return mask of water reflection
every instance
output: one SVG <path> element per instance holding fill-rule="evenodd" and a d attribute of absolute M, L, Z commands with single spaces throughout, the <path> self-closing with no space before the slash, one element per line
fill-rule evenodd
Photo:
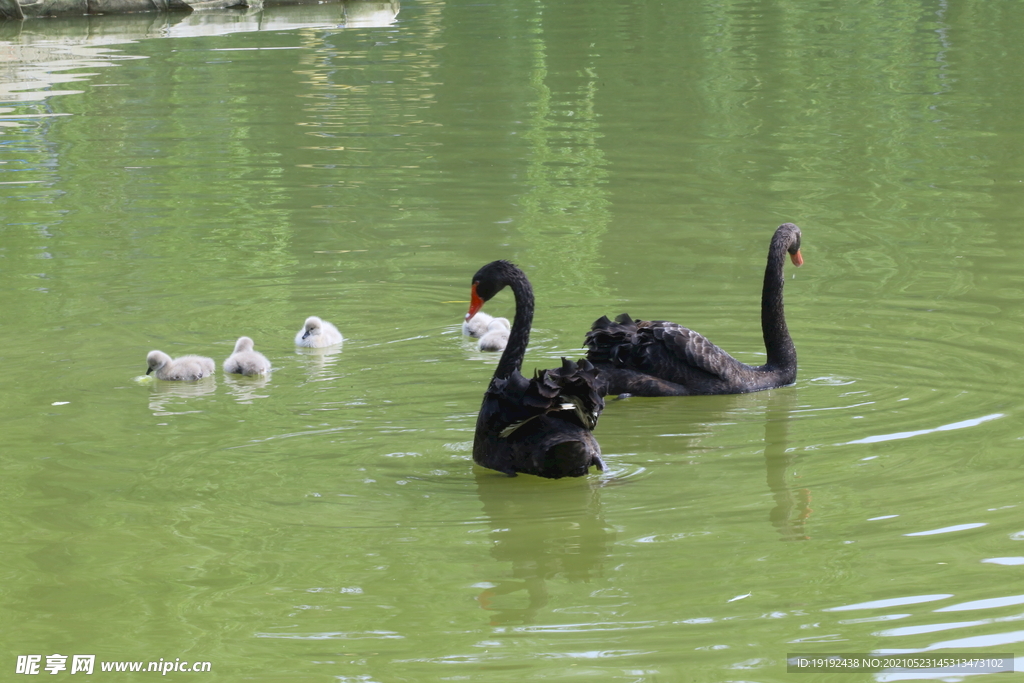
<path fill-rule="evenodd" d="M 251 404 L 255 399 L 266 398 L 270 395 L 260 391 L 266 387 L 270 382 L 270 375 L 247 377 L 225 375 L 225 383 L 228 389 L 234 396 L 238 403 Z"/>
<path fill-rule="evenodd" d="M 764 438 L 764 454 L 767 484 L 776 503 L 769 514 L 769 518 L 784 540 L 806 540 L 810 538 L 805 527 L 812 511 L 809 506 L 811 498 L 810 490 L 805 488 L 793 489 L 788 482 L 789 469 L 797 455 L 797 451 L 789 451 L 788 428 L 791 414 L 796 403 L 797 395 L 795 389 L 770 390 L 765 417 Z"/>
<path fill-rule="evenodd" d="M 344 27 L 379 27 L 388 26 L 394 23 L 400 10 L 400 4 L 398 0 L 393 0 L 389 2 L 359 1 L 350 0 L 343 3 Z"/>
<path fill-rule="evenodd" d="M 162 416 L 179 415 L 202 412 L 202 411 L 194 408 L 174 410 L 174 404 L 179 401 L 187 401 L 195 398 L 214 394 L 218 385 L 213 375 L 197 381 L 190 382 L 174 381 L 151 380 L 151 394 L 149 406 L 155 416 Z"/>
<path fill-rule="evenodd" d="M 485 578 L 491 585 L 476 596 L 481 608 L 490 612 L 490 625 L 533 623 L 549 600 L 549 581 L 566 579 L 571 582 L 588 582 L 600 576 L 616 534 L 603 517 L 600 498 L 601 483 L 587 480 L 559 480 L 555 482 L 529 477 L 511 478 L 477 469 L 476 476 L 479 497 L 491 528 L 491 555 L 498 563 L 510 563 L 509 578 Z"/>
<path fill-rule="evenodd" d="M 316 28 L 357 28 L 389 26 L 395 22 L 400 9 L 399 1 L 377 2 L 361 0 L 344 0 L 339 3 L 268 7 L 257 10 L 212 10 L 189 13 L 136 13 L 120 15 L 101 15 L 50 17 L 45 20 L 9 21 L 0 23 L 0 102 L 33 102 L 50 96 L 82 93 L 80 89 L 54 89 L 55 85 L 86 81 L 94 74 L 77 71 L 112 66 L 118 61 L 145 57 L 120 54 L 110 46 L 155 38 L 177 38 Z"/>
<path fill-rule="evenodd" d="M 757 393 L 675 398 L 633 398 L 609 401 L 597 432 L 607 453 L 612 473 L 617 467 L 635 471 L 627 476 L 605 477 L 606 484 L 631 484 L 634 476 L 642 480 L 652 473 L 669 468 L 676 470 L 688 467 L 715 468 L 733 458 L 747 463 L 722 467 L 742 468 L 729 476 L 738 477 L 756 457 L 763 458 L 764 481 L 773 503 L 766 517 L 783 541 L 809 540 L 807 525 L 812 513 L 810 489 L 792 485 L 793 467 L 801 454 L 806 455 L 806 449 L 796 447 L 789 433 L 793 416 L 800 413 L 800 393 L 796 387 L 786 387 Z M 643 514 L 682 520 L 681 509 L 699 507 L 699 501 L 714 497 L 712 490 L 700 485 L 701 476 L 691 478 L 684 477 L 686 489 L 675 489 L 659 498 L 651 497 L 635 509 Z M 732 494 L 734 508 L 746 507 L 752 499 L 764 496 L 764 486 L 747 475 Z M 703 533 L 688 527 L 644 536 L 639 540 L 645 542 L 673 541 Z M 616 455 L 624 452 L 648 454 L 647 459 L 640 461 Z"/>
<path fill-rule="evenodd" d="M 314 381 L 334 376 L 333 372 L 328 372 L 338 363 L 344 342 L 335 345 L 321 348 L 295 347 L 295 354 L 305 358 L 305 366 L 309 374 L 309 380 Z"/>
<path fill-rule="evenodd" d="M 63 89 L 54 86 L 88 80 L 93 74 L 76 72 L 80 69 L 92 69 L 111 66 L 118 60 L 142 58 L 120 55 L 106 46 L 131 41 L 116 28 L 111 35 L 103 31 L 92 32 L 92 20 L 76 21 L 56 19 L 35 26 L 32 30 L 23 30 L 21 22 L 0 22 L 0 102 L 33 102 L 50 96 L 82 93 L 81 89 Z M 155 25 L 166 25 L 167 19 L 151 17 L 147 20 L 132 19 L 130 32 L 137 38 L 146 37 Z"/>
<path fill-rule="evenodd" d="M 610 202 L 607 196 L 608 166 L 600 141 L 603 136 L 597 122 L 596 100 L 599 92 L 596 56 L 586 49 L 560 57 L 573 61 L 572 69 L 563 64 L 552 68 L 548 40 L 544 37 L 542 17 L 538 15 L 531 22 L 537 35 L 531 42 L 530 81 L 537 95 L 524 136 L 530 145 L 526 176 L 528 191 L 518 200 L 523 214 L 519 230 L 531 247 L 529 261 L 536 266 L 534 270 L 576 296 L 603 297 L 608 294 L 598 268 L 603 236 L 611 219 Z M 578 76 L 565 86 L 549 76 L 549 69 L 562 74 L 575 72 Z"/>

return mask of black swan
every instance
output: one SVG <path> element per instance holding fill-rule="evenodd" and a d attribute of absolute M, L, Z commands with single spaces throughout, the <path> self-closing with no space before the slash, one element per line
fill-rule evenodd
<path fill-rule="evenodd" d="M 671 322 L 633 320 L 626 314 L 618 316 L 614 322 L 604 316 L 595 322 L 586 337 L 587 357 L 600 372 L 601 391 L 605 395 L 672 396 L 746 393 L 792 384 L 798 372 L 796 350 L 786 324 L 783 306 L 784 262 L 787 252 L 795 266 L 802 265 L 800 228 L 794 224 L 786 222 L 776 230 L 770 243 L 762 293 L 762 330 L 768 361 L 762 366 L 749 366 L 737 360 L 696 332 Z"/>
<path fill-rule="evenodd" d="M 563 358 L 561 368 L 537 371 L 529 381 L 520 372 L 528 343 L 534 308 L 532 288 L 525 274 L 510 262 L 499 260 L 484 266 L 473 276 L 470 307 L 465 319 L 470 320 L 484 304 L 508 285 L 515 295 L 516 310 L 509 339 L 484 397 L 476 425 L 473 452 L 474 461 L 482 466 L 514 476 L 520 472 L 551 478 L 586 475 L 591 465 L 604 469 L 599 446 L 592 433 L 605 403 L 597 390 L 597 371 L 586 359 L 576 363 Z"/>

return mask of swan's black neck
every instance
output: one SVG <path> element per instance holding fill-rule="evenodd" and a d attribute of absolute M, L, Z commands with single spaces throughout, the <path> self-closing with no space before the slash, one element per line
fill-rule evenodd
<path fill-rule="evenodd" d="M 520 370 L 528 344 L 534 309 L 534 297 L 532 288 L 525 274 L 513 265 L 505 274 L 504 283 L 512 289 L 516 305 L 516 309 L 509 338 L 494 375 L 495 378 L 508 378 L 515 372 Z"/>
<path fill-rule="evenodd" d="M 761 315 L 763 336 L 767 354 L 767 362 L 764 368 L 770 370 L 795 370 L 797 361 L 795 348 L 786 323 L 783 302 L 784 274 L 784 263 L 788 254 L 789 247 L 793 243 L 795 226 L 791 230 L 786 228 L 791 224 L 785 224 L 777 230 L 770 244 L 762 292 L 762 308 Z"/>

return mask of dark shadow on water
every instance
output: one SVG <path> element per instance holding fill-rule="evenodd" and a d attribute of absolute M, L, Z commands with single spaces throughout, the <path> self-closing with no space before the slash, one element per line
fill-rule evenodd
<path fill-rule="evenodd" d="M 603 576 L 603 569 L 611 556 L 616 532 L 603 516 L 601 497 L 603 487 L 629 485 L 629 478 L 605 479 L 590 476 L 576 479 L 548 480 L 525 475 L 512 478 L 476 467 L 475 476 L 484 514 L 490 527 L 491 555 L 498 563 L 509 566 L 504 576 L 483 576 L 481 581 L 491 584 L 476 596 L 480 607 L 490 613 L 490 625 L 532 624 L 549 603 L 551 591 L 563 583 L 589 582 Z M 673 399 L 656 399 L 665 403 L 641 418 L 640 423 L 660 416 L 662 409 L 673 409 L 672 426 L 684 433 L 676 444 L 685 443 L 684 451 L 699 452 L 703 441 L 720 426 L 735 421 L 738 413 L 753 413 L 749 419 L 763 419 L 765 480 L 774 502 L 767 517 L 784 542 L 810 539 L 806 527 L 811 513 L 809 489 L 790 486 L 791 469 L 797 457 L 790 449 L 789 424 L 798 401 L 797 391 L 791 387 L 755 395 L 706 398 L 694 415 Z M 654 467 L 673 466 L 668 461 Z M 648 425 L 656 432 L 656 421 Z"/>
<path fill-rule="evenodd" d="M 549 601 L 549 589 L 561 582 L 588 582 L 601 575 L 616 533 L 603 519 L 600 498 L 600 480 L 590 477 L 552 481 L 526 475 L 511 478 L 477 468 L 476 479 L 484 513 L 490 525 L 491 555 L 497 561 L 510 567 L 505 577 L 480 577 L 493 585 L 476 596 L 481 608 L 490 612 L 490 625 L 531 624 Z"/>
<path fill-rule="evenodd" d="M 809 540 L 806 525 L 812 511 L 810 507 L 811 494 L 808 488 L 792 488 L 787 481 L 790 468 L 796 458 L 795 454 L 788 451 L 788 427 L 797 399 L 796 389 L 789 387 L 769 392 L 765 416 L 764 437 L 764 455 L 766 471 L 766 481 L 776 503 L 769 513 L 770 523 L 777 529 L 784 541 Z"/>
<path fill-rule="evenodd" d="M 696 464 L 742 448 L 746 453 L 758 448 L 762 449 L 766 484 L 774 503 L 768 514 L 769 521 L 784 540 L 807 540 L 809 536 L 806 528 L 811 511 L 809 489 L 792 487 L 792 469 L 798 456 L 789 436 L 790 423 L 799 408 L 799 389 L 792 386 L 749 394 L 661 398 L 630 398 L 623 401 L 609 400 L 597 431 L 604 445 L 611 469 L 628 466 L 616 460 L 615 452 L 639 454 L 648 473 L 656 476 L 659 469 Z M 607 481 L 606 485 L 630 485 L 630 476 Z M 708 500 L 717 500 L 721 491 L 701 490 Z M 728 476 L 741 477 L 744 469 L 735 469 Z M 727 437 L 725 433 L 739 433 L 740 437 Z M 723 438 L 735 440 L 723 444 Z"/>

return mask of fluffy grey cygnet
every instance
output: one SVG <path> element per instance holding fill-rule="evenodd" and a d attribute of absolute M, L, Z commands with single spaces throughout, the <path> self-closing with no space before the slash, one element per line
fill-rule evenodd
<path fill-rule="evenodd" d="M 215 362 L 210 358 L 194 355 L 187 355 L 174 359 L 164 352 L 157 350 L 152 350 L 147 356 L 147 375 L 155 373 L 156 379 L 176 381 L 186 381 L 197 380 L 212 375 L 215 370 Z"/>
<path fill-rule="evenodd" d="M 480 338 L 487 332 L 488 326 L 493 319 L 493 317 L 479 310 L 473 317 L 465 319 L 462 325 L 462 333 L 464 335 L 476 338 Z"/>
<path fill-rule="evenodd" d="M 480 351 L 503 351 L 508 343 L 510 331 L 510 324 L 507 318 L 501 317 L 497 318 L 493 318 L 488 325 L 486 333 L 480 338 L 478 346 Z"/>
<path fill-rule="evenodd" d="M 341 343 L 343 339 L 342 335 L 334 325 L 315 316 L 307 318 L 302 329 L 295 335 L 295 344 L 302 347 L 321 348 Z"/>
<path fill-rule="evenodd" d="M 271 366 L 269 360 L 262 354 L 253 350 L 254 343 L 251 338 L 245 336 L 238 338 L 233 353 L 223 362 L 223 369 L 225 373 L 250 376 L 265 375 L 270 371 Z"/>

